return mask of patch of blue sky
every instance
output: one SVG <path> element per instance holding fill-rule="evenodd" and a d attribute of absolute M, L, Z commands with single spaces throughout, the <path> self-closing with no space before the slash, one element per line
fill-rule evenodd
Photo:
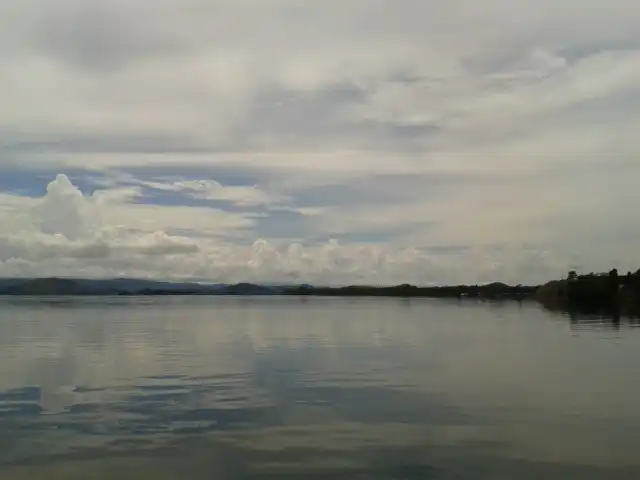
<path fill-rule="evenodd" d="M 69 169 L 62 171 L 58 168 L 31 168 L 10 166 L 5 168 L 0 167 L 0 192 L 35 198 L 40 197 L 46 194 L 47 185 L 61 173 L 67 175 L 71 182 L 85 194 L 91 194 L 96 188 L 94 179 L 96 172 L 84 170 L 79 168 Z"/>

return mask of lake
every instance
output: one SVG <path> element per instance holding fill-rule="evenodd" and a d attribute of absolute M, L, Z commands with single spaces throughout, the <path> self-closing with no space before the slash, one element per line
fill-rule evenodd
<path fill-rule="evenodd" d="M 535 304 L 437 300 L 269 297 L 11 298 L 0 298 L 0 476 L 1 480 L 102 479 L 465 479 L 517 480 L 538 479 L 640 479 L 640 381 L 640 332 L 637 321 L 573 317 L 544 311 Z"/>

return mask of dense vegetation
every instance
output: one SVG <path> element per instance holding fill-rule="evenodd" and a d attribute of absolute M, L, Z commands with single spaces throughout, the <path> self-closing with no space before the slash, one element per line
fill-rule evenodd
<path fill-rule="evenodd" d="M 574 271 L 569 272 L 566 279 L 550 282 L 540 288 L 536 295 L 537 299 L 548 308 L 574 310 L 588 312 L 612 312 L 627 315 L 636 315 L 640 313 L 640 269 L 634 273 L 629 272 L 625 275 L 619 275 L 617 268 L 605 273 L 590 273 L 581 275 Z"/>
<path fill-rule="evenodd" d="M 492 283 L 487 285 L 469 285 L 447 286 L 421 287 L 408 284 L 387 287 L 369 286 L 323 287 L 302 286 L 285 289 L 283 293 L 289 295 L 338 296 L 363 296 L 410 297 L 453 298 L 467 297 L 472 298 L 505 299 L 509 298 L 522 299 L 532 296 L 536 291 L 538 287 L 521 285 L 511 286 L 501 283 Z"/>

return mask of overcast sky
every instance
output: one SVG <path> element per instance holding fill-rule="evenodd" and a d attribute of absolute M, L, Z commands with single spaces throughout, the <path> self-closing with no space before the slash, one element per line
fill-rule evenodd
<path fill-rule="evenodd" d="M 336 283 L 536 282 L 558 277 L 570 269 L 640 268 L 640 28 L 640 6 L 633 0 L 248 0 L 23 0 L 0 3 L 0 276 L 33 275 L 127 276 L 225 281 L 282 281 Z"/>

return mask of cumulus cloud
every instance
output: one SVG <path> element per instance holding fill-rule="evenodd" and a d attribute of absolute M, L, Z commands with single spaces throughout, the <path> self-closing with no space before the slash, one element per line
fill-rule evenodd
<path fill-rule="evenodd" d="M 86 235 L 92 235 L 95 227 L 93 223 L 95 219 L 92 211 L 91 204 L 76 187 L 74 187 L 65 175 L 58 175 L 56 179 L 47 185 L 47 194 L 38 207 L 37 217 L 39 218 L 42 232 L 46 234 L 61 235 L 70 240 L 75 240 Z"/>
<path fill-rule="evenodd" d="M 338 284 L 358 282 L 375 284 L 409 281 L 429 283 L 462 281 L 463 277 L 469 281 L 488 281 L 500 278 L 516 281 L 523 276 L 547 276 L 557 260 L 547 253 L 534 250 L 464 248 L 455 254 L 441 255 L 429 250 L 378 244 L 343 244 L 336 240 L 304 245 L 296 242 L 275 242 L 260 238 L 245 246 L 225 239 L 226 230 L 222 227 L 217 235 L 196 237 L 168 233 L 162 230 L 145 230 L 141 224 L 117 225 L 107 223 L 106 219 L 112 218 L 112 209 L 129 208 L 135 211 L 135 204 L 121 204 L 119 195 L 111 196 L 106 192 L 85 195 L 62 173 L 48 185 L 46 194 L 41 198 L 12 197 L 14 203 L 23 202 L 29 218 L 18 230 L 0 236 L 0 274 L 5 275 L 45 275 L 130 276 L 162 278 L 187 278 L 214 281 L 241 281 L 294 282 L 311 281 L 327 284 Z M 149 215 L 162 217 L 161 209 L 173 207 L 157 207 L 146 211 Z M 11 215 L 5 212 L 2 220 L 11 221 Z"/>
<path fill-rule="evenodd" d="M 23 201 L 23 207 L 27 213 L 21 226 L 15 221 L 16 228 L 0 237 L 1 242 L 0 258 L 14 261 L 18 259 L 29 261 L 54 261 L 60 257 L 65 259 L 96 260 L 105 260 L 112 256 L 161 255 L 175 255 L 195 253 L 199 250 L 198 244 L 188 238 L 175 235 L 169 235 L 163 231 L 153 231 L 142 228 L 134 228 L 130 225 L 118 225 L 106 223 L 112 214 L 111 210 L 122 207 L 122 200 L 130 198 L 131 191 L 124 195 L 121 190 L 115 190 L 114 196 L 108 191 L 98 191 L 92 196 L 84 195 L 64 174 L 60 174 L 48 184 L 44 197 L 37 199 L 14 197 L 13 201 L 18 204 Z M 12 221 L 12 212 L 6 212 L 3 220 Z"/>

